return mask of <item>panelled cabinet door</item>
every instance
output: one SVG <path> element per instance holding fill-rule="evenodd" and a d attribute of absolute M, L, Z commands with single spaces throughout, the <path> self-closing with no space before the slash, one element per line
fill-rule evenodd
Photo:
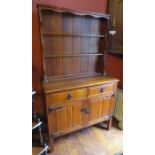
<path fill-rule="evenodd" d="M 50 131 L 51 132 L 53 133 L 62 132 L 67 129 L 67 113 L 68 107 L 63 106 L 59 107 L 55 107 L 49 106 L 48 108 L 48 123 Z M 49 110 L 50 108 L 53 110 Z"/>
<path fill-rule="evenodd" d="M 108 116 L 109 114 L 110 103 L 109 100 L 105 99 L 104 99 L 103 95 L 102 97 L 100 97 L 89 99 L 88 103 L 89 101 L 89 104 L 91 113 L 90 114 L 90 121 L 94 121 L 94 120 Z"/>
<path fill-rule="evenodd" d="M 113 95 L 110 94 L 105 96 L 104 95 L 103 101 L 102 116 L 103 117 L 105 117 L 109 115 L 112 115 L 114 110 L 114 95 L 112 94 Z"/>
<path fill-rule="evenodd" d="M 62 106 L 59 106 L 55 107 L 49 106 L 48 108 L 49 112 L 48 113 L 48 120 L 49 128 L 52 133 L 57 134 L 65 132 L 67 129 L 71 129 L 71 128 L 80 126 L 82 123 L 82 115 L 81 110 L 83 101 L 76 101 L 74 102 L 66 103 Z M 51 107 L 52 110 L 49 110 Z"/>
<path fill-rule="evenodd" d="M 90 109 L 90 117 L 89 121 L 93 121 L 100 118 L 106 117 L 112 115 L 112 114 L 114 110 L 114 96 L 110 94 L 109 94 L 105 96 L 96 97 L 89 99 L 88 102 L 89 106 L 88 106 Z"/>

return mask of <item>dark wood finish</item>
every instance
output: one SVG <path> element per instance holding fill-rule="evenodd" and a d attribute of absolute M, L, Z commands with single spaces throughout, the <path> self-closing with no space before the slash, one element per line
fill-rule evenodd
<path fill-rule="evenodd" d="M 60 136 L 101 122 L 110 120 L 112 116 L 114 108 L 114 101 L 113 96 L 116 92 L 118 79 L 107 76 L 104 76 L 104 53 L 106 49 L 107 41 L 107 36 L 109 25 L 109 15 L 86 12 L 81 12 L 73 10 L 59 9 L 41 6 L 39 8 L 39 13 L 42 47 L 42 52 L 44 68 L 44 81 L 43 85 L 46 101 L 48 124 L 49 136 L 51 145 L 51 149 L 53 152 L 53 139 Z M 110 127 L 110 122 L 106 125 Z"/>
<path fill-rule="evenodd" d="M 64 76 L 71 77 L 83 76 L 83 73 L 88 76 L 91 74 L 99 74 L 97 73 L 104 74 L 103 55 L 106 48 L 106 40 L 107 36 L 109 19 L 109 15 L 86 12 L 82 12 L 70 10 L 60 9 L 53 8 L 40 6 L 39 8 L 41 37 L 43 57 L 44 71 L 44 79 L 46 82 L 57 78 L 55 77 L 59 75 L 59 79 L 64 79 Z M 82 57 L 84 55 L 87 57 Z"/>
<path fill-rule="evenodd" d="M 119 54 L 123 54 L 123 0 L 109 0 L 109 11 L 108 11 L 111 16 L 110 21 L 110 25 L 111 29 L 116 30 L 116 34 L 114 35 L 109 35 L 109 43 L 108 41 L 109 47 L 109 51 L 110 53 Z"/>
<path fill-rule="evenodd" d="M 109 130 L 111 128 L 112 124 L 112 117 L 108 120 L 107 125 L 107 130 Z"/>

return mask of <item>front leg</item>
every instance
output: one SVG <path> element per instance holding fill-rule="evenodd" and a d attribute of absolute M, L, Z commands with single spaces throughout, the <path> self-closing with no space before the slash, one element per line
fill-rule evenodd
<path fill-rule="evenodd" d="M 111 128 L 112 124 L 112 116 L 107 122 L 107 130 L 109 130 Z"/>

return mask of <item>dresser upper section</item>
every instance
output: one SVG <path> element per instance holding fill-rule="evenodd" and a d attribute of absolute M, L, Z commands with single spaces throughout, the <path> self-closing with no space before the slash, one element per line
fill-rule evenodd
<path fill-rule="evenodd" d="M 42 54 L 43 65 L 44 75 L 44 81 L 48 81 L 60 79 L 64 79 L 72 77 L 95 76 L 104 74 L 104 56 L 107 46 L 107 38 L 109 26 L 109 15 L 105 14 L 90 12 L 82 11 L 78 11 L 69 9 L 55 8 L 51 7 L 39 6 L 39 19 L 41 40 Z"/>

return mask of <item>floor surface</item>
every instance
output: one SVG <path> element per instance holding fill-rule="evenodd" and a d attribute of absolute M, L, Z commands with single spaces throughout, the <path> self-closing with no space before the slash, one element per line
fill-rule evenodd
<path fill-rule="evenodd" d="M 123 150 L 123 131 L 115 127 L 113 127 L 108 131 L 99 127 L 95 126 L 91 126 L 91 127 L 84 129 L 78 131 L 61 137 L 54 140 L 54 152 L 49 154 L 50 155 L 113 155 L 119 152 L 122 152 Z"/>

